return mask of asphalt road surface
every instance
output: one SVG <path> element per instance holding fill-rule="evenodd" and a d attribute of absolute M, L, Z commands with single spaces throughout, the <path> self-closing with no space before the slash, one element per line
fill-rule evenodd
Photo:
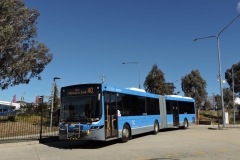
<path fill-rule="evenodd" d="M 42 144 L 38 143 L 38 141 L 12 143 L 0 144 L 0 160 L 78 160 L 133 160 L 217 160 L 225 160 L 229 159 L 236 160 L 240 159 L 240 129 L 226 129 L 222 130 L 212 129 L 207 129 L 211 126 L 191 126 L 187 129 L 182 129 L 162 130 L 156 135 L 151 134 L 151 133 L 133 137 L 134 138 L 126 143 L 119 143 L 118 141 L 104 142 L 80 142 L 72 141 L 54 142 Z"/>

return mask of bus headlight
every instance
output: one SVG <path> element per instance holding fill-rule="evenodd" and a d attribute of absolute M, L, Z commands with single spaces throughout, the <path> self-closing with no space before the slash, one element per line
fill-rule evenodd
<path fill-rule="evenodd" d="M 90 134 L 90 130 L 87 130 L 86 133 L 88 136 Z"/>

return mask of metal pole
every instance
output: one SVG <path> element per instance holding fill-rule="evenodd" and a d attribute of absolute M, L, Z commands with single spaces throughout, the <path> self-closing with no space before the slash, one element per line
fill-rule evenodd
<path fill-rule="evenodd" d="M 53 87 L 52 100 L 51 110 L 50 121 L 50 133 L 52 131 L 52 127 L 53 117 L 53 113 L 54 101 L 54 97 L 55 91 L 56 81 L 54 80 L 58 79 L 62 79 L 58 77 L 54 77 L 53 80 Z"/>
<path fill-rule="evenodd" d="M 218 53 L 218 57 L 219 71 L 220 85 L 221 102 L 222 108 L 222 115 L 223 123 L 223 127 L 225 127 L 225 112 L 224 105 L 223 94 L 222 81 L 222 77 L 221 64 L 220 49 L 219 35 L 218 37 L 217 35 L 217 39 Z"/>
<path fill-rule="evenodd" d="M 41 108 L 41 115 L 40 124 L 41 122 L 40 129 L 40 140 L 42 140 L 42 136 L 43 122 L 43 105 Z M 41 103 L 42 105 L 44 104 L 42 103 Z"/>
<path fill-rule="evenodd" d="M 211 94 L 213 95 L 212 98 L 213 96 L 212 102 L 214 110 L 215 108 L 214 102 L 215 104 L 214 97 L 214 93 Z"/>
<path fill-rule="evenodd" d="M 53 109 L 54 101 L 54 97 L 55 83 L 55 77 L 53 80 L 53 86 L 52 97 L 52 101 L 51 110 L 50 114 L 51 112 L 50 119 L 50 133 L 52 131 L 52 127 L 53 115 Z"/>
<path fill-rule="evenodd" d="M 217 38 L 218 54 L 218 58 L 219 70 L 220 86 L 221 101 L 222 109 L 223 126 L 224 128 L 225 126 L 225 114 L 224 107 L 223 92 L 222 84 L 221 65 L 220 50 L 220 45 L 219 38 L 222 33 L 238 18 L 240 17 L 240 14 L 238 15 L 223 28 L 217 35 L 218 36 L 210 36 L 199 38 L 194 39 L 195 43 L 198 40 L 203 39 L 216 37 Z"/>
<path fill-rule="evenodd" d="M 233 117 L 233 123 L 235 126 L 235 97 L 234 84 L 234 69 L 233 71 L 234 66 L 232 66 L 232 85 L 233 99 L 233 113 L 234 111 L 233 115 L 234 119 Z"/>

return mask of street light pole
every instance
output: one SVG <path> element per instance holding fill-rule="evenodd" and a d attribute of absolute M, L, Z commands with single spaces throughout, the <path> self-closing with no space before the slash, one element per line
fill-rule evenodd
<path fill-rule="evenodd" d="M 225 127 L 225 109 L 224 105 L 223 92 L 222 82 L 223 83 L 222 77 L 221 60 L 220 53 L 220 49 L 219 34 L 217 37 L 218 51 L 218 57 L 219 71 L 220 85 L 221 99 L 222 109 L 222 113 L 223 127 Z"/>
<path fill-rule="evenodd" d="M 50 133 L 52 130 L 52 125 L 53 117 L 53 113 L 54 99 L 55 89 L 56 83 L 56 79 L 62 79 L 58 77 L 54 77 L 53 80 L 53 85 L 52 98 L 52 102 L 50 116 Z"/>
<path fill-rule="evenodd" d="M 221 67 L 220 46 L 220 39 L 219 41 L 220 36 L 223 32 L 224 31 L 238 18 L 240 17 L 240 14 L 237 16 L 229 23 L 215 36 L 209 36 L 200 38 L 195 38 L 194 40 L 195 42 L 201 39 L 213 38 L 215 37 L 217 40 L 218 56 L 219 73 L 220 83 L 220 91 L 221 97 L 222 113 L 223 123 L 223 127 L 225 127 L 225 119 L 224 104 L 223 95 L 222 80 L 222 73 L 221 75 L 222 71 Z"/>
<path fill-rule="evenodd" d="M 195 42 L 201 39 L 213 38 L 217 38 L 217 42 L 218 56 L 219 73 L 220 89 L 221 101 L 222 113 L 223 123 L 223 127 L 225 127 L 225 117 L 224 108 L 223 93 L 222 80 L 222 76 L 221 63 L 221 59 L 220 54 L 221 56 L 220 51 L 220 43 L 219 38 L 220 34 L 216 35 L 218 36 L 210 36 L 199 38 L 194 39 Z M 223 31 L 219 32 L 222 33 L 222 32 Z"/>
<path fill-rule="evenodd" d="M 139 78 L 138 76 L 139 80 L 139 90 L 141 88 L 140 83 L 140 62 L 124 62 L 121 64 L 138 64 Z"/>
<path fill-rule="evenodd" d="M 234 64 L 232 67 L 232 85 L 233 99 L 233 113 L 234 111 L 233 118 L 234 116 L 233 120 L 233 124 L 235 125 L 235 97 L 234 84 Z"/>

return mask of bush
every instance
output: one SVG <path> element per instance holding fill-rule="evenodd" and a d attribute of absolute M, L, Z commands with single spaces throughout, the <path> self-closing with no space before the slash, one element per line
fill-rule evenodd
<path fill-rule="evenodd" d="M 3 122 L 7 122 L 8 120 L 9 119 L 5 116 L 0 116 L 0 123 Z"/>
<path fill-rule="evenodd" d="M 16 121 L 16 117 L 14 116 L 8 116 L 8 120 L 12 122 L 15 122 Z"/>

